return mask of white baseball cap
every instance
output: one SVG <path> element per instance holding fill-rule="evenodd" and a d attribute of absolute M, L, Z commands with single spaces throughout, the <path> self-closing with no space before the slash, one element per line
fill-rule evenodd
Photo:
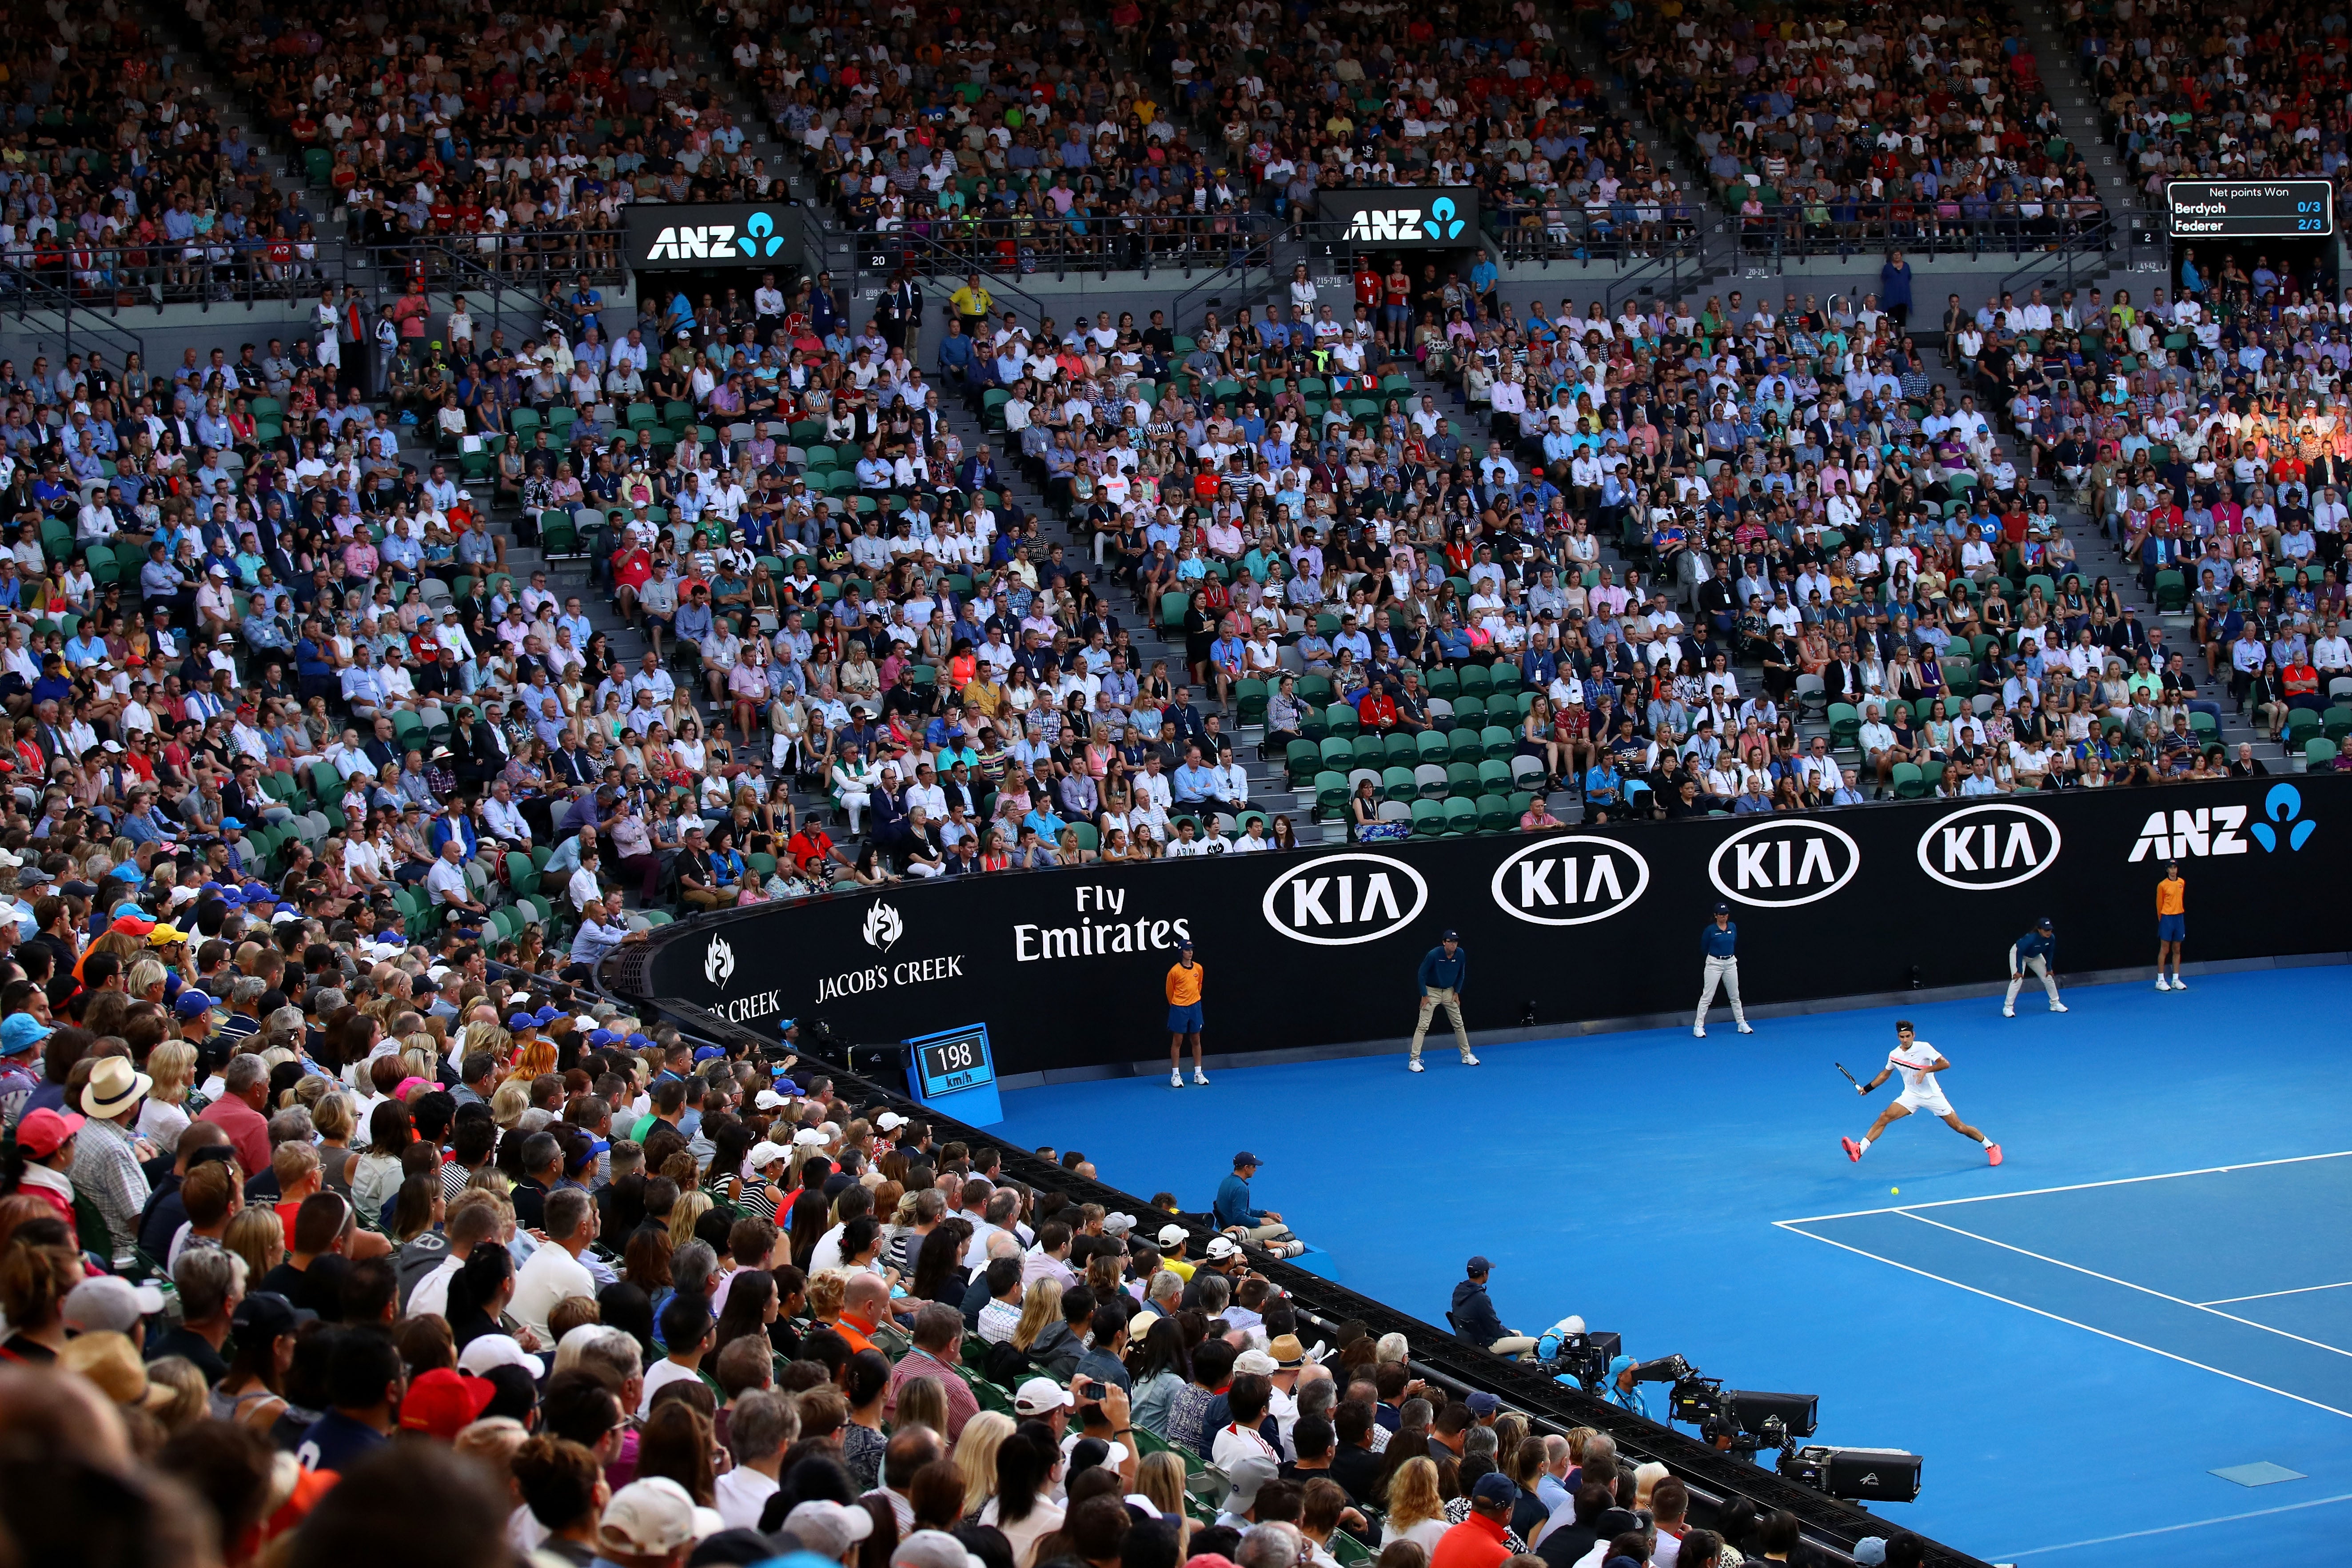
<path fill-rule="evenodd" d="M 690 1496 L 680 1484 L 665 1477 L 634 1481 L 613 1495 L 600 1518 L 600 1531 L 605 1542 L 617 1550 L 635 1555 L 666 1555 L 691 1543 L 696 1538 L 696 1508 Z"/>
<path fill-rule="evenodd" d="M 1076 1402 L 1068 1391 L 1049 1377 L 1034 1377 L 1020 1384 L 1013 1403 L 1017 1413 L 1025 1415 L 1042 1415 L 1071 1405 Z"/>
<path fill-rule="evenodd" d="M 819 1555 L 839 1559 L 850 1546 L 869 1537 L 874 1527 L 872 1518 L 865 1510 L 818 1499 L 798 1503 L 785 1518 L 784 1527 Z"/>
<path fill-rule="evenodd" d="M 1183 1244 L 1188 1238 L 1189 1234 L 1182 1226 L 1171 1223 L 1161 1227 L 1158 1233 L 1157 1239 L 1161 1247 L 1171 1247 Z"/>

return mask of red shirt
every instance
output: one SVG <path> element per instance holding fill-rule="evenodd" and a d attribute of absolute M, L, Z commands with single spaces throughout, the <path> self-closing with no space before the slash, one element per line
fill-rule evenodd
<path fill-rule="evenodd" d="M 1398 711 L 1394 700 L 1384 691 L 1369 691 L 1358 703 L 1360 721 L 1364 727 L 1381 730 L 1392 729 L 1397 722 Z"/>
<path fill-rule="evenodd" d="M 1473 1511 L 1467 1519 L 1448 1530 L 1438 1542 L 1430 1557 L 1429 1568 L 1494 1568 L 1512 1556 L 1505 1543 L 1506 1525 Z"/>
<path fill-rule="evenodd" d="M 196 1119 L 216 1124 L 227 1133 L 239 1163 L 247 1177 L 270 1168 L 270 1149 L 267 1121 L 246 1101 L 226 1095 L 202 1111 Z"/>

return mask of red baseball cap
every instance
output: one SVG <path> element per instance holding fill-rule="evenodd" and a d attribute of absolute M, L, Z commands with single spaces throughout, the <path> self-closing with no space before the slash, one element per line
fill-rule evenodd
<path fill-rule="evenodd" d="M 402 1399 L 399 1424 L 403 1430 L 420 1431 L 446 1442 L 453 1442 L 458 1432 L 477 1419 L 497 1394 L 496 1386 L 487 1378 L 468 1377 L 450 1368 L 436 1368 L 412 1379 Z"/>
<path fill-rule="evenodd" d="M 16 1130 L 16 1140 L 20 1148 L 34 1158 L 44 1159 L 52 1155 L 79 1131 L 86 1118 L 75 1113 L 45 1108 L 30 1112 L 23 1118 Z"/>

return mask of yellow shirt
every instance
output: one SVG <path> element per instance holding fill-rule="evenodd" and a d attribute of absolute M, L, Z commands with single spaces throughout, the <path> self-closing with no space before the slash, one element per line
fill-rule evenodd
<path fill-rule="evenodd" d="M 976 289 L 967 286 L 957 289 L 950 297 L 950 304 L 960 316 L 987 316 L 992 307 L 992 296 L 985 287 Z"/>
<path fill-rule="evenodd" d="M 1174 1006 L 1191 1005 L 1201 1001 L 1204 969 L 1197 961 L 1188 966 L 1181 963 L 1171 966 L 1167 975 L 1166 994 L 1169 1004 Z"/>

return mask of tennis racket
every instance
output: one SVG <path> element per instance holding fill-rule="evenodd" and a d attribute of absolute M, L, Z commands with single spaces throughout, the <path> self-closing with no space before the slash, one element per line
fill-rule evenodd
<path fill-rule="evenodd" d="M 1868 1090 L 1840 1063 L 1832 1063 L 1836 1068 L 1856 1089 L 1859 1094 L 1866 1094 Z"/>

